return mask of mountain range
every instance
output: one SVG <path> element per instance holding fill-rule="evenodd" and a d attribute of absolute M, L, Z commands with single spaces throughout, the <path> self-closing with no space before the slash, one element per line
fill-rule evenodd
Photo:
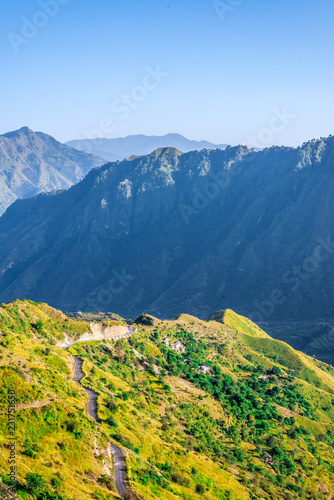
<path fill-rule="evenodd" d="M 134 317 L 144 310 L 161 318 L 173 317 L 182 311 L 205 318 L 215 310 L 229 307 L 262 323 L 278 320 L 327 320 L 333 316 L 334 276 L 333 246 L 334 236 L 334 137 L 311 141 L 298 148 L 275 147 L 256 152 L 245 147 L 229 147 L 224 150 L 206 150 L 182 153 L 174 148 L 161 148 L 147 156 L 108 164 L 93 170 L 78 184 L 61 193 L 43 194 L 33 198 L 15 202 L 0 219 L 0 286 L 2 302 L 24 297 L 47 302 L 64 310 L 112 310 L 126 317 Z"/>
<path fill-rule="evenodd" d="M 227 144 L 217 145 L 204 140 L 200 141 L 190 140 L 179 134 L 172 133 L 162 136 L 133 135 L 123 138 L 108 139 L 104 138 L 73 140 L 66 143 L 69 146 L 81 151 L 97 155 L 109 161 L 123 160 L 133 155 L 141 156 L 146 155 L 159 148 L 174 147 L 184 152 L 188 152 L 196 150 L 209 149 L 225 149 Z"/>
<path fill-rule="evenodd" d="M 134 155 L 145 155 L 160 147 L 174 146 L 185 152 L 198 149 L 207 149 L 219 148 L 224 149 L 226 145 L 216 145 L 206 141 L 191 141 L 178 134 L 169 134 L 161 137 L 139 135 L 116 139 L 99 139 L 70 141 L 64 145 L 51 136 L 40 132 L 34 132 L 27 127 L 23 127 L 19 130 L 0 135 L 0 216 L 16 199 L 33 197 L 41 192 L 66 189 L 84 178 L 91 169 L 98 167 L 109 161 L 123 160 Z"/>
<path fill-rule="evenodd" d="M 41 192 L 68 188 L 83 178 L 91 169 L 102 165 L 105 161 L 95 156 L 81 152 L 60 143 L 50 136 L 40 132 L 34 132 L 27 127 L 23 127 L 19 130 L 0 135 L 0 216 L 15 199 L 32 197 Z"/>

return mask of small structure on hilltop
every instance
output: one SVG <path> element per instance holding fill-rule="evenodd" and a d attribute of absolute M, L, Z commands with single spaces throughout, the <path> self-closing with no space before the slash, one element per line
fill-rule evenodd
<path fill-rule="evenodd" d="M 167 346 L 169 346 L 170 340 L 168 336 L 166 336 L 162 341 L 163 344 Z"/>
<path fill-rule="evenodd" d="M 185 347 L 180 340 L 174 343 L 175 344 L 170 345 L 170 348 L 177 351 L 178 352 L 183 352 L 185 351 Z"/>
<path fill-rule="evenodd" d="M 209 374 L 211 373 L 211 367 L 204 365 L 200 365 L 198 368 L 198 370 L 200 373 Z"/>

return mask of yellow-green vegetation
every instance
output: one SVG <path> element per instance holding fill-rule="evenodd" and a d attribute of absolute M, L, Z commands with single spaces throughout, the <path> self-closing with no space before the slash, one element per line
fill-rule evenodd
<path fill-rule="evenodd" d="M 36 304 L 27 301 L 17 302 L 0 308 L 0 465 L 1 479 L 5 484 L 10 485 L 9 444 L 9 427 L 8 408 L 11 394 L 15 395 L 16 402 L 15 433 L 16 449 L 17 493 L 21 498 L 70 499 L 111 499 L 115 497 L 107 486 L 112 487 L 112 483 L 104 477 L 103 454 L 96 456 L 95 449 L 96 423 L 86 415 L 87 397 L 82 387 L 72 381 L 73 363 L 71 356 L 64 350 L 53 345 L 58 341 L 63 339 L 65 333 L 75 338 L 87 331 L 87 325 L 70 320 L 61 313 L 43 304 Z M 100 450 L 108 448 L 108 437 L 101 431 L 97 439 Z"/>
<path fill-rule="evenodd" d="M 254 336 L 263 338 L 267 338 L 268 336 L 265 332 L 250 320 L 243 316 L 237 314 L 233 311 L 229 309 L 218 312 L 212 315 L 208 320 L 220 322 L 234 329 L 234 330 L 249 334 L 250 336 Z"/>
<path fill-rule="evenodd" d="M 41 305 L 25 302 L 17 302 L 0 309 L 1 353 L 1 401 L 4 408 L 9 389 L 14 389 L 20 406 L 39 400 L 44 405 L 36 408 L 23 408 L 17 412 L 18 440 L 17 454 L 19 486 L 17 492 L 23 498 L 29 498 L 29 474 L 37 474 L 46 482 L 35 498 L 73 499 L 117 498 L 112 478 L 105 476 L 102 458 L 94 454 L 96 434 L 100 449 L 106 449 L 108 442 L 114 442 L 126 452 L 128 482 L 134 498 L 177 500 L 313 499 L 330 499 L 334 493 L 334 368 L 294 350 L 286 344 L 272 339 L 248 320 L 230 311 L 219 313 L 206 322 L 184 314 L 172 321 L 159 321 L 146 315 L 137 320 L 137 332 L 128 339 L 77 344 L 66 351 L 39 339 L 62 337 L 62 330 L 71 336 L 77 336 L 83 325 L 76 327 L 60 313 Z M 95 424 L 86 414 L 86 395 L 80 386 L 71 380 L 73 367 L 71 354 L 84 360 L 85 384 L 99 392 L 98 411 L 101 422 L 98 433 Z M 6 438 L 2 435 L 0 463 L 6 483 Z M 39 315 L 53 333 L 35 331 Z M 1 427 L 5 428 L 7 415 L 1 414 Z"/>
<path fill-rule="evenodd" d="M 67 313 L 67 316 L 72 319 L 78 320 L 82 322 L 84 321 L 88 323 L 95 322 L 101 323 L 105 326 L 111 326 L 115 324 L 120 325 L 126 324 L 126 321 L 122 317 L 118 315 L 113 313 L 95 312 L 87 313 L 79 312 L 73 313 Z"/>
<path fill-rule="evenodd" d="M 5 337 L 3 341 L 9 346 L 14 338 L 18 334 L 23 335 L 28 338 L 37 338 L 48 342 L 53 345 L 65 339 L 65 334 L 67 334 L 75 340 L 88 331 L 91 331 L 89 326 L 83 321 L 74 321 L 61 312 L 50 307 L 46 304 L 36 303 L 32 301 L 16 301 L 7 305 L 3 304 L 0 310 L 0 328 Z"/>

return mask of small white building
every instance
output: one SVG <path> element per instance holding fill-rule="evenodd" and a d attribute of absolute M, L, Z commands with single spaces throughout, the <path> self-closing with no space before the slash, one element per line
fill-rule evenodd
<path fill-rule="evenodd" d="M 175 344 L 170 345 L 170 348 L 177 351 L 178 352 L 183 352 L 185 351 L 185 347 L 180 340 L 174 343 Z"/>
<path fill-rule="evenodd" d="M 199 373 L 210 374 L 211 372 L 211 367 L 209 367 L 205 365 L 201 365 L 198 367 L 198 371 Z"/>

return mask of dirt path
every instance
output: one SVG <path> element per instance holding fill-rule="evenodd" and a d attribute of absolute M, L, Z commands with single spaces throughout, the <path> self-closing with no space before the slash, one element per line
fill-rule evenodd
<path fill-rule="evenodd" d="M 43 400 L 38 401 L 34 401 L 30 403 L 28 403 L 24 405 L 19 405 L 14 409 L 17 411 L 23 410 L 31 408 L 38 408 L 49 405 L 50 404 L 54 401 L 52 398 L 48 398 Z M 4 414 L 7 413 L 7 409 L 6 411 L 0 411 L 0 414 Z"/>
<path fill-rule="evenodd" d="M 123 327 L 123 331 L 118 331 L 119 335 L 115 335 L 115 332 L 108 331 L 101 332 L 96 332 L 92 335 L 86 334 L 77 341 L 72 344 L 69 337 L 65 334 L 65 341 L 58 346 L 65 349 L 82 342 L 86 342 L 109 339 L 110 340 L 117 340 L 123 338 L 127 338 L 133 335 L 137 331 L 137 327 Z M 82 370 L 83 360 L 77 357 L 73 356 L 75 364 L 75 370 L 74 381 L 81 384 L 88 396 L 88 414 L 99 424 L 97 409 L 97 399 L 98 393 L 80 383 L 86 375 Z M 111 451 L 114 455 L 115 480 L 116 488 L 120 495 L 123 499 L 127 490 L 125 478 L 125 465 L 124 456 L 122 450 L 114 444 L 110 444 Z M 51 397 L 46 399 L 16 406 L 16 411 L 32 408 L 40 408 L 50 404 L 54 401 Z M 3 485 L 0 480 L 0 499 L 14 499 L 18 500 L 18 496 Z M 8 410 L 0 411 L 0 414 L 5 414 Z"/>
<path fill-rule="evenodd" d="M 121 449 L 114 444 L 110 444 L 111 450 L 114 455 L 114 460 L 115 480 L 116 488 L 120 496 L 124 497 L 126 492 L 125 469 L 125 465 L 123 453 Z M 88 413 L 98 424 L 99 422 L 97 411 L 97 399 L 98 393 L 84 386 L 83 387 L 89 398 L 88 403 Z M 86 375 L 82 369 L 83 361 L 77 357 L 73 357 L 75 364 L 75 374 L 74 381 L 80 383 L 84 379 Z"/>
<path fill-rule="evenodd" d="M 115 479 L 116 488 L 120 496 L 124 497 L 127 489 L 125 479 L 125 463 L 123 454 L 122 450 L 115 445 L 110 443 L 111 451 L 113 452 L 114 456 Z"/>
<path fill-rule="evenodd" d="M 98 393 L 82 384 L 82 381 L 86 375 L 82 368 L 83 360 L 75 356 L 73 356 L 75 364 L 75 370 L 74 381 L 82 385 L 88 396 L 88 414 L 99 424 L 99 420 L 97 410 L 97 401 Z M 125 476 L 125 462 L 122 450 L 114 444 L 110 444 L 111 450 L 114 455 L 115 484 L 119 495 L 124 498 L 125 494 L 127 490 Z M 128 332 L 123 338 L 130 336 L 136 331 L 136 327 L 128 327 Z M 66 345 L 65 350 L 74 345 L 81 342 L 86 342 L 90 340 L 84 339 L 69 345 Z M 95 341 L 97 339 L 92 339 L 91 341 Z"/>

